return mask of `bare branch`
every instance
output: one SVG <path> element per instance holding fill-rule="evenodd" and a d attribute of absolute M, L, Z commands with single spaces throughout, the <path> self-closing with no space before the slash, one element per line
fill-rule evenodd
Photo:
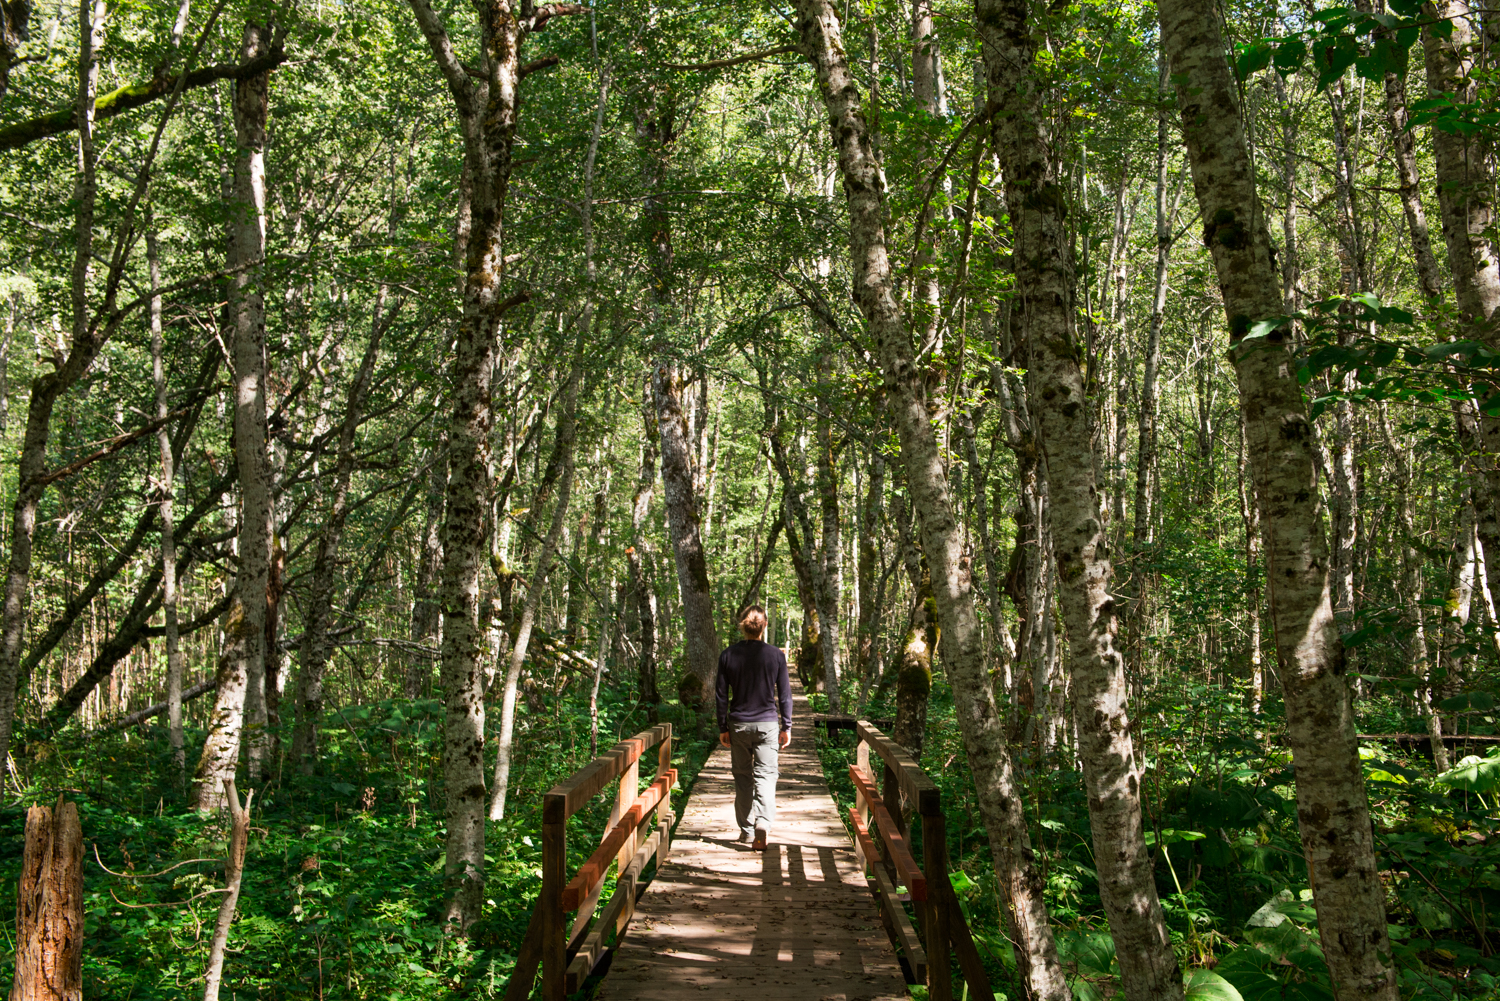
<path fill-rule="evenodd" d="M 797 45 L 785 45 L 780 47 L 744 54 L 739 56 L 693 64 L 665 64 L 666 69 L 677 71 L 705 71 L 731 67 L 780 55 L 797 54 L 801 51 Z"/>

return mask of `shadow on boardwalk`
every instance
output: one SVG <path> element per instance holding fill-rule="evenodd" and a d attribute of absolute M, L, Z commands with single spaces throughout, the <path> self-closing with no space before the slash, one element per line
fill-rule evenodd
<path fill-rule="evenodd" d="M 795 693 L 793 743 L 781 756 L 777 821 L 763 855 L 737 843 L 728 750 L 717 748 L 700 772 L 674 838 L 670 858 L 643 895 L 598 996 L 601 1001 L 713 997 L 730 1001 L 888 1001 L 908 997 L 902 975 L 826 784 L 815 752 L 806 698 Z"/>

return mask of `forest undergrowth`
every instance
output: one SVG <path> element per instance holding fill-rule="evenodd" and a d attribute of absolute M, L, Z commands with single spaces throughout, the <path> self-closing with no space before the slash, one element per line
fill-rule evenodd
<path fill-rule="evenodd" d="M 242 999 L 421 999 L 501 997 L 541 886 L 541 794 L 590 760 L 587 698 L 560 698 L 535 715 L 522 714 L 524 734 L 512 775 L 513 807 L 506 819 L 490 823 L 486 845 L 488 873 L 484 914 L 467 939 L 443 935 L 442 702 L 393 698 L 335 710 L 326 718 L 324 768 L 314 777 L 286 769 L 255 793 L 249 851 L 227 980 Z M 223 879 L 224 833 L 198 815 L 175 778 L 164 728 L 96 736 L 75 753 L 72 739 L 39 751 L 31 787 L 0 808 L 0 902 L 7 949 L 0 961 L 0 981 L 13 977 L 16 890 L 26 813 L 22 802 L 46 802 L 61 794 L 78 805 L 85 838 L 86 933 L 84 996 L 93 999 L 144 1001 L 186 997 L 201 980 Z M 679 812 L 711 745 L 694 734 L 695 713 L 668 702 L 660 711 L 677 733 L 672 760 L 680 775 L 672 797 Z M 649 726 L 632 693 L 605 691 L 600 700 L 600 749 Z M 603 795 L 569 821 L 569 867 L 576 868 L 596 845 L 612 803 Z"/>
<path fill-rule="evenodd" d="M 1225 982 L 1245 1001 L 1333 1001 L 1298 832 L 1290 755 L 1280 746 L 1283 706 L 1269 702 L 1251 715 L 1244 686 L 1220 687 L 1181 674 L 1157 680 L 1140 704 L 1148 843 L 1155 851 L 1155 881 L 1192 1000 L 1226 1001 Z M 1430 759 L 1385 742 L 1368 740 L 1361 748 L 1402 995 L 1412 999 L 1463 999 L 1500 997 L 1500 959 L 1495 918 L 1500 911 L 1500 814 L 1496 811 L 1500 753 L 1474 757 L 1439 781 Z M 1031 840 L 1041 869 L 1061 955 L 1075 1001 L 1099 1001 L 1117 994 L 1119 970 L 1099 895 L 1082 778 L 1065 747 L 1054 759 L 1017 758 L 1024 775 Z M 939 674 L 934 680 L 921 765 L 942 790 L 956 890 L 997 993 L 1021 998 L 1013 953 L 1001 925 L 998 887 L 953 711 L 952 691 Z M 846 767 L 853 761 L 854 737 L 818 730 L 818 750 L 842 817 L 855 800 Z M 1359 702 L 1361 731 L 1410 732 L 1407 711 L 1396 697 L 1378 696 Z M 866 718 L 893 717 L 895 704 L 877 699 L 865 707 Z M 921 858 L 921 825 L 912 825 L 913 852 Z M 826 706 L 826 696 L 814 694 L 814 706 Z"/>

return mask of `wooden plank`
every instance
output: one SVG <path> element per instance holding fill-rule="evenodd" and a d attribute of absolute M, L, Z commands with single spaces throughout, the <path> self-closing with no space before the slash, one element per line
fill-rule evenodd
<path fill-rule="evenodd" d="M 564 984 L 566 962 L 564 932 L 564 911 L 560 905 L 566 867 L 566 830 L 564 821 L 551 821 L 544 818 L 542 829 L 543 847 L 543 875 L 540 905 L 541 923 L 541 958 L 544 1001 L 565 1001 Z"/>
<path fill-rule="evenodd" d="M 541 958 L 542 934 L 542 908 L 539 906 L 533 910 L 531 918 L 519 949 L 511 977 L 507 984 L 504 1001 L 526 1001 L 531 995 Z"/>
<path fill-rule="evenodd" d="M 982 998 L 993 997 L 993 990 L 983 963 L 973 940 L 971 931 L 950 885 L 944 903 L 950 930 L 950 939 L 964 978 L 968 986 L 971 997 Z"/>
<path fill-rule="evenodd" d="M 898 873 L 914 901 L 925 901 L 927 897 L 927 888 L 925 876 L 917 865 L 899 828 L 890 813 L 875 792 L 872 779 L 860 773 L 858 766 L 850 765 L 849 773 L 856 788 L 860 788 L 869 803 L 882 840 L 888 851 L 887 857 L 893 862 Z"/>
<path fill-rule="evenodd" d="M 938 815 L 941 811 L 941 794 L 933 782 L 911 757 L 909 753 L 866 720 L 858 722 L 858 737 L 869 744 L 896 773 L 902 790 L 919 814 L 925 816 Z"/>
<path fill-rule="evenodd" d="M 636 852 L 621 874 L 610 900 L 589 933 L 580 944 L 568 967 L 566 990 L 569 994 L 576 993 L 607 952 L 605 943 L 611 933 L 618 935 L 623 933 L 634 913 L 640 875 L 661 844 L 661 832 L 652 834 Z"/>
<path fill-rule="evenodd" d="M 940 814 L 922 816 L 922 828 L 925 872 L 932 874 L 933 881 L 925 907 L 923 932 L 929 961 L 928 1001 L 952 1001 L 952 987 L 950 960 L 950 931 L 946 897 L 952 893 L 947 871 L 946 828 L 944 817 Z"/>
<path fill-rule="evenodd" d="M 634 802 L 638 796 L 639 774 L 639 761 L 631 763 L 622 773 L 617 790 L 616 803 L 612 817 L 610 827 L 615 823 Z M 638 847 L 638 837 L 627 838 L 616 858 L 617 871 L 622 873 L 629 864 Z"/>
<path fill-rule="evenodd" d="M 569 778 L 553 787 L 544 795 L 544 805 L 549 801 L 560 801 L 564 819 L 572 816 L 640 757 L 644 751 L 660 743 L 670 732 L 670 724 L 661 724 L 620 742 Z"/>
<path fill-rule="evenodd" d="M 567 884 L 560 894 L 560 905 L 563 912 L 575 910 L 580 907 L 588 895 L 604 878 L 610 865 L 627 841 L 650 813 L 666 796 L 676 777 L 675 770 L 669 770 L 667 774 L 657 779 L 636 801 L 604 839 L 601 844 Z"/>
<path fill-rule="evenodd" d="M 903 950 L 910 965 L 914 976 L 919 983 L 926 983 L 928 964 L 926 952 L 889 878 L 880 866 L 875 866 L 876 897 L 882 909 L 896 928 L 895 944 Z"/>
<path fill-rule="evenodd" d="M 862 874 L 868 875 L 870 868 L 878 863 L 878 855 L 875 843 L 870 836 L 865 821 L 860 815 L 857 808 L 851 807 L 849 812 L 852 824 L 855 831 L 855 843 L 856 855 L 860 862 Z"/>

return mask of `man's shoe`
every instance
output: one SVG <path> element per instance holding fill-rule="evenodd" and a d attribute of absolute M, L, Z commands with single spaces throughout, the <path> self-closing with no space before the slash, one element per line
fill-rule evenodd
<path fill-rule="evenodd" d="M 763 829 L 757 829 L 755 833 L 752 849 L 759 852 L 765 851 L 767 844 L 767 832 Z"/>
<path fill-rule="evenodd" d="M 742 844 L 747 844 L 751 842 L 752 838 L 751 832 L 747 831 L 741 831 L 736 838 L 736 842 Z"/>

